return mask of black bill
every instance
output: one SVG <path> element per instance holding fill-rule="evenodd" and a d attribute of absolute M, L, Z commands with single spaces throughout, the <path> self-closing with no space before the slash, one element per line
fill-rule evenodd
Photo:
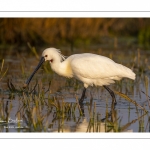
<path fill-rule="evenodd" d="M 28 86 L 34 75 L 38 70 L 41 66 L 45 60 L 44 57 L 41 57 L 41 58 L 38 65 L 37 66 L 31 75 L 27 80 L 23 88 L 26 88 Z"/>

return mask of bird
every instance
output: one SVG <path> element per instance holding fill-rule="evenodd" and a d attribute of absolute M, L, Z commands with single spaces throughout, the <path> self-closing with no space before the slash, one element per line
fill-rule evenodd
<path fill-rule="evenodd" d="M 83 103 L 85 97 L 86 89 L 90 86 L 103 86 L 110 94 L 112 98 L 112 102 L 117 105 L 117 103 L 114 92 L 107 86 L 115 82 L 115 80 L 120 80 L 123 78 L 128 78 L 134 80 L 136 76 L 134 72 L 130 69 L 125 66 L 122 65 L 115 62 L 111 59 L 107 57 L 101 55 L 90 53 L 74 54 L 66 58 L 65 57 L 61 52 L 60 50 L 52 47 L 53 48 L 48 48 L 43 51 L 42 56 L 37 66 L 33 72 L 30 76 L 26 81 L 23 87 L 26 88 L 29 84 L 35 74 L 45 61 L 49 61 L 52 70 L 59 75 L 68 78 L 75 78 L 83 83 L 84 87 L 81 97 L 79 101 L 80 104 L 84 104 Z"/>

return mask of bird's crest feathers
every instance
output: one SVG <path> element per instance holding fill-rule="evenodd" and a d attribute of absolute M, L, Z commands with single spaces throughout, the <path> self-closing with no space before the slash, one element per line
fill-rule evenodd
<path fill-rule="evenodd" d="M 62 61 L 64 61 L 66 56 L 63 55 L 59 49 L 55 49 L 58 53 L 61 58 Z"/>

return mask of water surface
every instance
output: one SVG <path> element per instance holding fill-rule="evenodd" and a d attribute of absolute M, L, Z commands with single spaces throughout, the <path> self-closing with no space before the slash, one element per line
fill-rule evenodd
<path fill-rule="evenodd" d="M 0 115 L 0 131 L 3 132 L 119 132 L 121 128 L 123 128 L 122 132 L 150 132 L 149 115 L 149 99 L 148 95 L 150 95 L 149 89 L 150 65 L 150 60 L 148 59 L 150 55 L 150 51 L 134 50 L 127 49 L 123 50 L 111 50 L 107 49 L 103 50 L 100 48 L 84 49 L 75 49 L 73 52 L 61 49 L 64 55 L 69 55 L 73 53 L 91 52 L 109 57 L 115 61 L 133 69 L 136 74 L 136 80 L 124 79 L 109 86 L 112 90 L 121 92 L 125 94 L 130 98 L 134 100 L 148 111 L 148 114 L 144 115 L 144 111 L 130 102 L 116 94 L 117 104 L 114 110 L 111 109 L 112 100 L 108 92 L 102 87 L 88 87 L 86 94 L 86 98 L 84 101 L 84 114 L 85 115 L 81 116 L 79 111 L 76 107 L 74 114 L 67 115 L 63 117 L 56 116 L 56 110 L 54 109 L 50 112 L 49 108 L 45 104 L 40 107 L 40 113 L 45 115 L 45 118 L 43 118 L 43 123 L 40 128 L 33 128 L 29 127 L 31 122 L 27 119 L 26 115 L 27 111 L 23 110 L 24 108 L 22 100 L 23 95 L 19 93 L 10 91 L 8 87 L 8 79 L 10 84 L 12 82 L 16 89 L 21 90 L 24 83 L 33 70 L 37 64 L 39 60 L 35 56 L 27 53 L 12 53 L 5 55 L 5 67 L 4 69 L 8 67 L 8 71 L 6 76 L 1 80 L 0 85 L 1 112 Z M 74 79 L 68 79 L 59 76 L 51 71 L 48 65 L 48 70 L 40 69 L 33 79 L 30 86 L 31 90 L 33 88 L 37 80 L 40 90 L 47 91 L 49 82 L 51 81 L 51 85 L 49 91 L 45 95 L 45 102 L 48 103 L 48 99 L 56 98 L 56 101 L 60 101 L 60 105 L 64 102 L 73 105 L 77 103 L 76 97 L 80 98 L 83 88 L 83 84 L 78 81 Z M 111 112 L 116 117 L 112 118 L 113 115 L 107 116 Z M 36 88 L 35 95 L 39 95 Z M 116 130 L 111 129 L 113 125 Z M 33 109 L 34 101 L 31 108 Z M 89 107 L 91 107 L 91 111 L 89 111 Z"/>

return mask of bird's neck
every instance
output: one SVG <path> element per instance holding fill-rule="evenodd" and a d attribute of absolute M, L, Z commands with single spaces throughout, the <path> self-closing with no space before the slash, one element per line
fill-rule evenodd
<path fill-rule="evenodd" d="M 51 67 L 53 71 L 57 73 L 58 75 L 70 78 L 72 77 L 72 71 L 68 61 L 64 60 L 66 61 L 60 62 L 55 62 L 51 63 Z"/>

